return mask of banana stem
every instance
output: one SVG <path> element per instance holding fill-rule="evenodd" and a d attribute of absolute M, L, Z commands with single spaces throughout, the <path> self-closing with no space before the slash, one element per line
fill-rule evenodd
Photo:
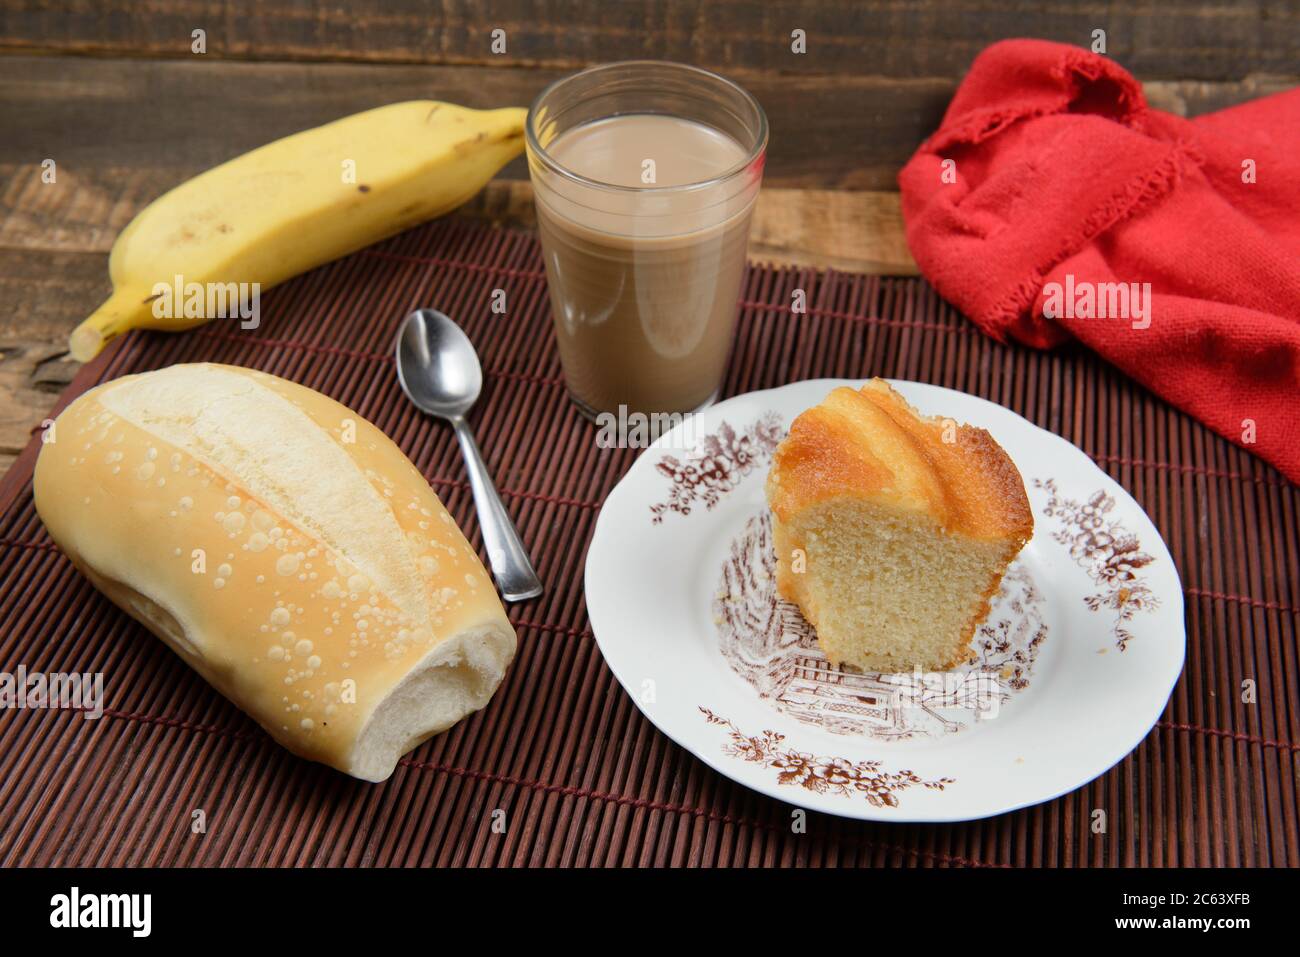
<path fill-rule="evenodd" d="M 88 362 L 101 352 L 108 342 L 132 328 L 133 321 L 146 306 L 145 300 L 146 294 L 136 288 L 126 287 L 116 290 L 104 303 L 72 332 L 69 342 L 70 351 L 74 359 L 80 362 Z"/>

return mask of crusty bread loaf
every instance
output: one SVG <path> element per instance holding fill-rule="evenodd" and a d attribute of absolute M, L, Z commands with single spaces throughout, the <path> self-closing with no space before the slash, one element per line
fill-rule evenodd
<path fill-rule="evenodd" d="M 1022 479 L 1009 457 L 986 431 L 937 418 L 922 418 L 885 381 L 876 379 L 859 389 L 837 388 L 820 404 L 799 415 L 775 453 L 766 493 L 772 510 L 778 593 L 801 608 L 829 659 L 868 671 L 902 672 L 946 668 L 968 657 L 972 633 L 985 616 L 1007 566 L 1032 535 L 1033 521 Z"/>
<path fill-rule="evenodd" d="M 385 434 L 338 403 L 302 386 L 250 369 L 197 363 L 116 379 L 79 397 L 59 416 L 35 466 L 35 507 L 55 541 L 101 592 L 148 628 L 291 751 L 370 781 L 386 779 L 403 753 L 485 705 L 501 681 L 517 645 L 514 631 L 479 559 L 423 477 Z"/>

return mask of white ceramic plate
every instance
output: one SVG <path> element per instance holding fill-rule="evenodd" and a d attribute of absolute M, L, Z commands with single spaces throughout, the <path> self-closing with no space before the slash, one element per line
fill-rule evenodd
<path fill-rule="evenodd" d="M 586 600 L 595 637 L 610 668 L 643 712 L 667 735 L 724 775 L 748 787 L 797 806 L 850 817 L 894 821 L 954 821 L 985 817 L 1052 799 L 1098 777 L 1134 749 L 1161 715 L 1185 659 L 1182 587 L 1169 552 L 1142 508 L 1079 449 L 996 404 L 947 389 L 911 382 L 892 383 L 919 411 L 986 428 L 1010 455 L 1024 477 L 1036 531 L 1009 572 L 989 616 L 971 643 L 977 660 L 943 675 L 863 675 L 831 668 L 798 610 L 775 595 L 764 484 L 772 451 L 795 416 L 850 380 L 809 380 L 723 401 L 662 436 L 642 454 L 602 507 L 585 567 Z"/>

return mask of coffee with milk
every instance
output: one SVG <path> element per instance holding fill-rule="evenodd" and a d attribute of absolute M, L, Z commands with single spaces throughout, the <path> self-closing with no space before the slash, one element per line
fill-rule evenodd
<path fill-rule="evenodd" d="M 570 394 L 590 417 L 602 412 L 687 412 L 708 404 L 719 391 L 732 342 L 750 221 L 763 163 L 731 135 L 706 123 L 668 113 L 622 113 L 570 126 L 547 139 L 544 152 L 555 169 L 534 170 L 538 218 L 559 351 Z"/>

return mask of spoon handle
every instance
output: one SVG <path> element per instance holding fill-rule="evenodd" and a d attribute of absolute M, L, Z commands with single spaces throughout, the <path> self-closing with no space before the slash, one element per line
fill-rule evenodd
<path fill-rule="evenodd" d="M 505 601 L 516 602 L 540 595 L 543 589 L 511 519 L 502 502 L 484 462 L 471 430 L 463 419 L 456 418 L 453 423 L 466 465 L 476 509 L 493 576 Z"/>

